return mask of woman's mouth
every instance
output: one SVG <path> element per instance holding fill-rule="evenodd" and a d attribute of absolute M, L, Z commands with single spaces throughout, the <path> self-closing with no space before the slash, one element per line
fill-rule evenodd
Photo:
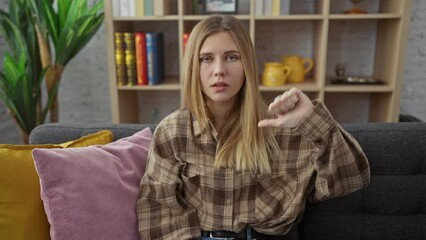
<path fill-rule="evenodd" d="M 211 86 L 216 90 L 214 91 L 220 92 L 225 90 L 229 85 L 223 82 L 216 82 L 218 83 L 215 83 Z"/>

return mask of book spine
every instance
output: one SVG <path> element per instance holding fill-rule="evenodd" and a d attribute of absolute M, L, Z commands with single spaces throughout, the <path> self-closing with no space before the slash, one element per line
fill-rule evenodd
<path fill-rule="evenodd" d="M 281 15 L 280 14 L 280 1 L 282 0 L 272 0 L 272 15 L 277 16 Z"/>
<path fill-rule="evenodd" d="M 122 17 L 126 17 L 130 16 L 130 1 L 132 0 L 122 0 L 118 1 L 120 2 L 120 16 Z"/>
<path fill-rule="evenodd" d="M 120 86 L 126 85 L 127 81 L 126 72 L 125 58 L 124 41 L 124 34 L 121 32 L 116 32 L 114 33 L 115 47 L 115 59 L 116 73 L 117 85 Z"/>
<path fill-rule="evenodd" d="M 135 40 L 134 33 L 130 32 L 125 32 L 124 35 L 125 56 L 126 71 L 127 79 L 127 85 L 132 86 L 136 85 L 136 69 L 135 44 Z"/>
<path fill-rule="evenodd" d="M 286 15 L 290 14 L 290 0 L 281 0 L 280 10 L 280 14 L 282 15 Z"/>
<path fill-rule="evenodd" d="M 264 5 L 263 1 L 259 1 L 259 0 L 255 2 L 255 15 L 258 16 L 262 16 L 263 14 L 263 5 Z"/>
<path fill-rule="evenodd" d="M 162 82 L 164 78 L 163 64 L 164 60 L 163 51 L 163 33 L 154 33 L 150 32 L 146 34 L 146 47 L 147 61 L 148 83 L 150 85 L 156 85 Z"/>
<path fill-rule="evenodd" d="M 264 0 L 263 13 L 263 15 L 268 16 L 270 16 L 272 13 L 272 0 Z"/>
<path fill-rule="evenodd" d="M 134 2 L 139 0 L 128 0 L 129 2 L 129 16 L 132 17 L 136 16 L 136 2 Z"/>
<path fill-rule="evenodd" d="M 120 17 L 121 13 L 120 15 L 120 0 L 112 0 L 112 6 L 113 16 L 116 17 Z"/>
<path fill-rule="evenodd" d="M 152 3 L 154 3 L 154 15 L 157 16 L 164 16 L 164 0 L 156 0 Z"/>
<path fill-rule="evenodd" d="M 153 3 L 154 5 L 153 1 L 155 0 L 144 0 L 144 4 L 145 16 L 153 16 L 154 14 Z"/>
<path fill-rule="evenodd" d="M 145 14 L 144 0 L 134 0 L 135 2 L 135 13 L 137 17 L 143 17 Z"/>
<path fill-rule="evenodd" d="M 189 32 L 185 32 L 184 34 L 183 32 L 183 52 L 185 52 L 185 50 L 188 40 L 189 36 Z"/>
<path fill-rule="evenodd" d="M 139 33 L 135 33 L 135 41 L 136 61 L 137 81 L 138 86 L 139 85 L 146 85 L 148 84 L 147 71 L 147 64 L 146 43 L 146 34 L 143 32 L 137 32 Z"/>

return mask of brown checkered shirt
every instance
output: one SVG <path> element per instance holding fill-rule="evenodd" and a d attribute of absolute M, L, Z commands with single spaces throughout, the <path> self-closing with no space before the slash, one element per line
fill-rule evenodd
<path fill-rule="evenodd" d="M 249 226 L 259 232 L 275 235 L 282 235 L 288 232 L 294 224 L 299 221 L 303 213 L 307 199 L 317 201 L 351 193 L 367 185 L 370 179 L 370 173 L 367 159 L 361 148 L 354 138 L 339 126 L 322 103 L 315 102 L 314 111 L 300 122 L 295 129 L 277 129 L 276 138 L 282 150 L 283 159 L 271 159 L 272 173 L 267 175 L 257 175 L 232 169 L 217 169 L 213 167 L 217 147 L 216 131 L 212 127 L 212 134 L 201 133 L 197 122 L 186 108 L 178 110 L 167 117 L 157 126 L 151 146 L 146 173 L 141 181 L 140 192 L 137 204 L 137 212 L 141 239 L 199 239 L 202 231 L 224 230 L 238 232 Z"/>

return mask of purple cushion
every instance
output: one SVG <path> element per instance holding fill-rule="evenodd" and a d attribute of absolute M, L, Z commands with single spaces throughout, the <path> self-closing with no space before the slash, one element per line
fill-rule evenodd
<path fill-rule="evenodd" d="M 144 174 L 147 156 L 152 134 L 149 127 L 130 136 L 103 146 L 94 146 L 70 149 L 33 149 L 33 156 L 38 174 L 40 178 L 43 204 L 51 227 L 50 232 L 52 240 L 101 239 L 139 240 L 136 210 L 135 209 L 140 180 Z"/>

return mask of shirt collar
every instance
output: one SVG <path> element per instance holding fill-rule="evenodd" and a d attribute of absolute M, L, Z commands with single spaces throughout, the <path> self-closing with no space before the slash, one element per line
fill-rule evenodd
<path fill-rule="evenodd" d="M 193 129 L 194 137 L 198 137 L 201 136 L 202 132 L 201 131 L 200 125 L 198 120 L 194 119 L 192 123 Z M 208 121 L 210 130 L 213 137 L 217 142 L 218 133 L 213 124 L 210 120 Z"/>

